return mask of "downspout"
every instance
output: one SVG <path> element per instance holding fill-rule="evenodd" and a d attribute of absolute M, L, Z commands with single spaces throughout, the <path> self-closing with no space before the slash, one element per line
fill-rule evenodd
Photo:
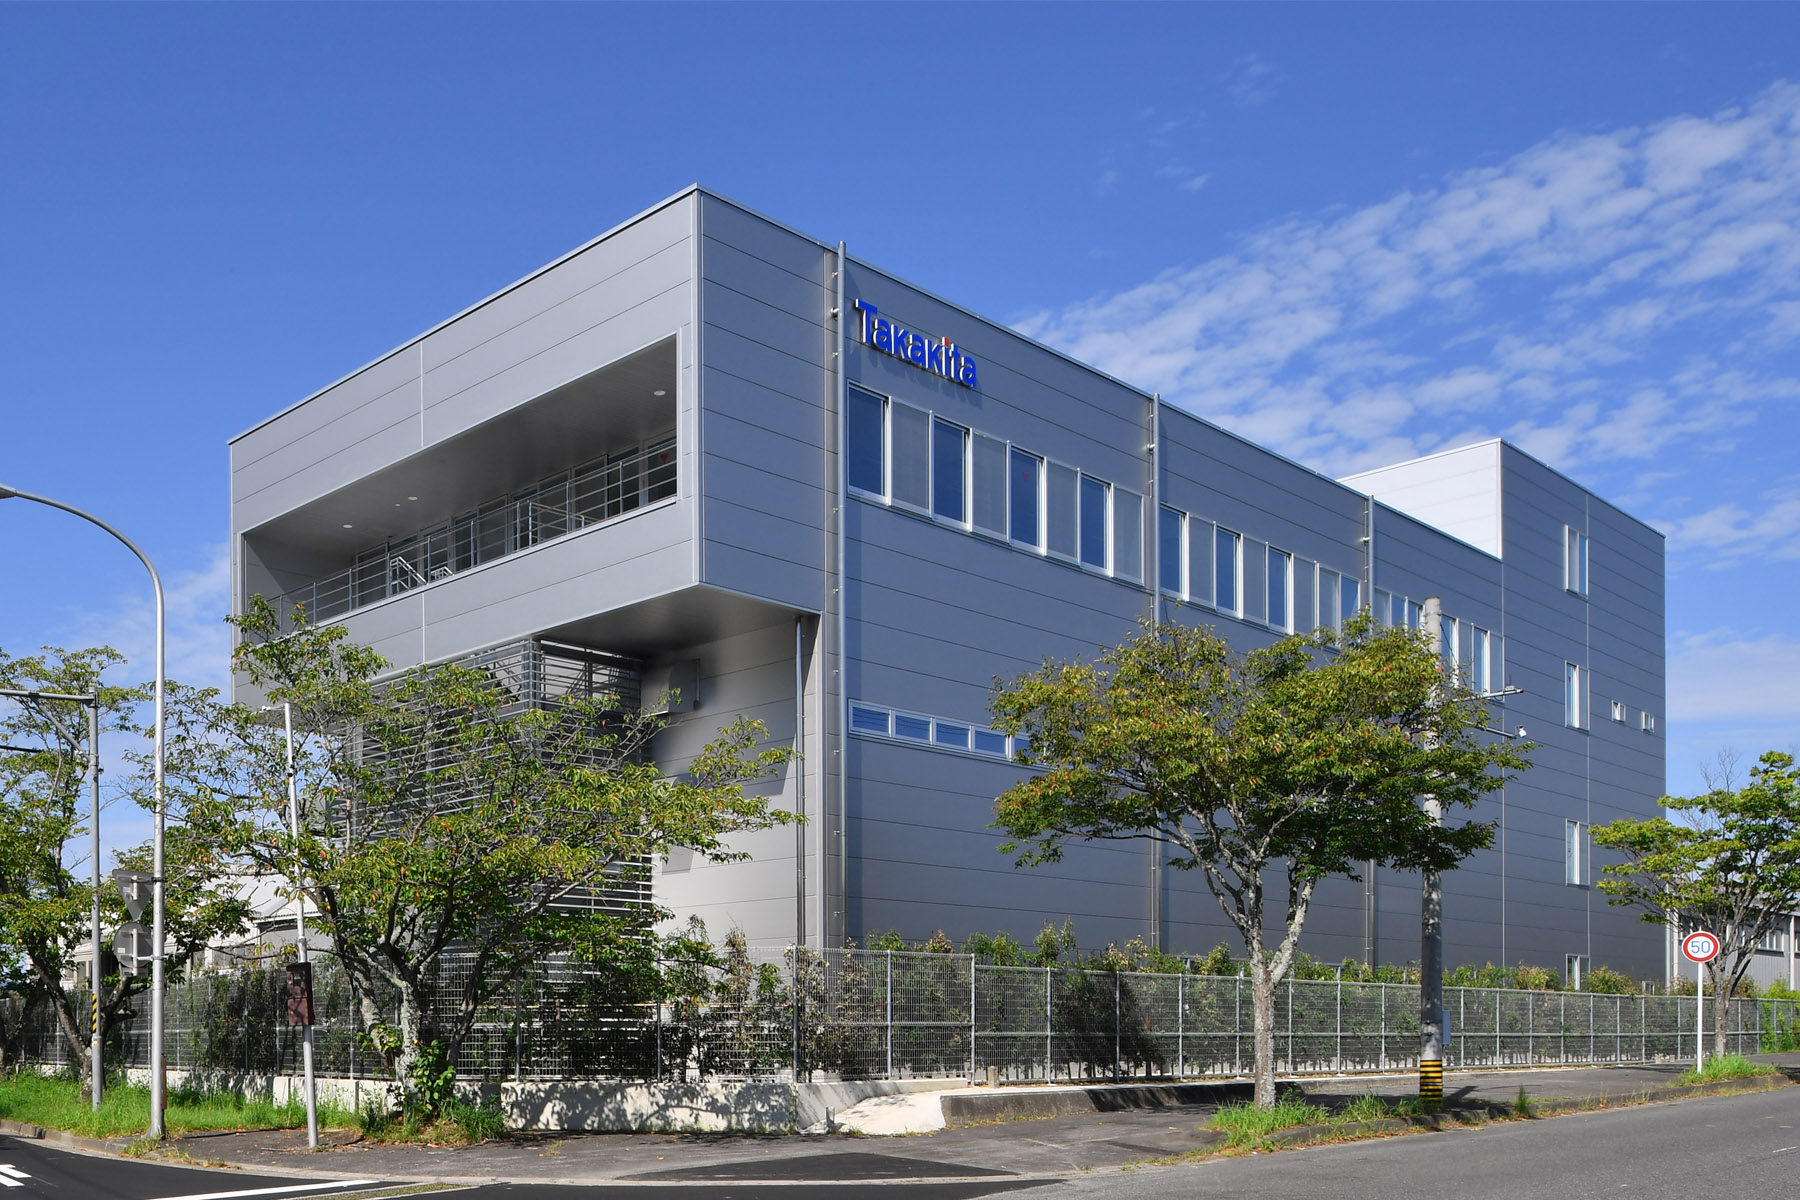
<path fill-rule="evenodd" d="M 1146 580 L 1151 598 L 1150 611 L 1153 623 L 1160 625 L 1164 617 L 1160 585 L 1160 456 L 1158 452 L 1160 436 L 1160 392 L 1151 396 L 1151 436 L 1146 448 L 1149 460 L 1148 512 L 1141 527 L 1150 542 L 1149 567 Z M 1159 950 L 1163 947 L 1163 871 L 1160 845 L 1152 839 L 1148 844 L 1150 849 L 1148 922 L 1150 947 Z"/>
<path fill-rule="evenodd" d="M 1378 935 L 1377 863 L 1372 859 L 1364 863 L 1363 877 L 1364 889 L 1364 938 L 1363 957 L 1365 966 L 1372 968 L 1377 965 Z M 1373 495 L 1365 496 L 1364 534 L 1362 538 L 1363 558 L 1363 578 L 1362 594 L 1369 609 L 1373 614 L 1375 598 L 1375 501 Z M 1386 619 L 1392 620 L 1391 607 Z"/>
<path fill-rule="evenodd" d="M 845 662 L 846 631 L 844 569 L 846 553 L 847 475 L 845 463 L 847 448 L 844 414 L 847 406 L 847 382 L 845 326 L 847 310 L 847 244 L 841 240 L 838 246 L 836 310 L 835 464 L 836 469 L 835 588 L 830 598 L 835 605 L 835 713 L 837 720 L 835 757 L 837 770 L 836 873 L 837 929 L 828 939 L 827 946 L 843 947 L 848 936 L 847 865 L 847 776 L 846 739 L 848 708 Z"/>
<path fill-rule="evenodd" d="M 806 946 L 806 773 L 807 769 L 806 752 L 805 699 L 803 655 L 804 651 L 804 616 L 797 615 L 795 619 L 794 663 L 795 677 L 795 806 L 798 819 L 795 823 L 795 913 L 794 944 L 798 947 Z"/>

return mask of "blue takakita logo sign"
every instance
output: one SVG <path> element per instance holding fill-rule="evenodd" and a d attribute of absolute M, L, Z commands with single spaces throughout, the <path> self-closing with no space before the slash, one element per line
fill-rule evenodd
<path fill-rule="evenodd" d="M 860 315 L 860 340 L 867 345 L 948 380 L 973 389 L 978 387 L 976 362 L 946 337 L 934 341 L 880 315 L 876 307 L 859 299 L 852 302 Z"/>

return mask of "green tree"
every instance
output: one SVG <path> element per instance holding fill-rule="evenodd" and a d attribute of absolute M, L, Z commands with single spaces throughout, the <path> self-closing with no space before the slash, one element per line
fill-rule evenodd
<path fill-rule="evenodd" d="M 62 977 L 76 966 L 74 950 L 91 932 L 90 798 L 87 789 L 87 717 L 83 706 L 70 702 L 42 699 L 8 704 L 0 721 L 0 739 L 9 749 L 0 754 L 0 948 L 0 974 L 37 1002 L 48 1004 L 86 1089 L 92 1079 L 89 1000 L 63 991 Z M 248 906 L 213 876 L 208 848 L 180 826 L 170 828 L 165 847 L 165 891 L 170 977 L 178 979 L 189 954 L 215 936 L 242 928 Z M 108 647 L 72 651 L 46 648 L 42 654 L 15 658 L 0 651 L 0 688 L 98 697 L 102 735 L 147 733 L 134 723 L 135 709 L 149 691 L 106 684 L 101 675 L 125 660 Z M 119 975 L 115 965 L 98 983 L 101 1034 L 134 1014 L 134 1001 L 149 988 L 148 975 Z M 106 876 L 101 885 L 103 938 L 130 918 L 114 883 Z M 116 788 L 147 809 L 154 803 L 147 771 L 128 773 Z M 180 721 L 188 693 L 175 684 L 169 694 L 172 719 Z M 147 867 L 149 850 L 143 846 L 118 856 L 126 866 Z"/>
<path fill-rule="evenodd" d="M 1716 779 L 1719 785 L 1696 797 L 1663 796 L 1661 804 L 1676 819 L 1660 816 L 1644 820 L 1621 819 L 1593 830 L 1594 844 L 1623 854 L 1625 862 L 1605 866 L 1599 886 L 1613 904 L 1641 908 L 1643 921 L 1673 927 L 1682 933 L 1704 928 L 1720 938 L 1721 952 L 1705 968 L 1714 999 L 1714 1054 L 1725 1054 L 1729 1001 L 1751 966 L 1758 943 L 1800 906 L 1800 774 L 1791 755 L 1770 751 L 1751 769 L 1747 785 L 1735 789 L 1727 776 Z"/>
<path fill-rule="evenodd" d="M 1438 659 L 1415 632 L 1375 629 L 1365 616 L 1349 624 L 1340 642 L 1329 630 L 1293 637 L 1247 654 L 1236 654 L 1215 631 L 1174 622 L 1149 624 L 1093 662 L 1050 663 L 998 689 L 991 705 L 1001 728 L 1030 738 L 1021 762 L 1040 769 L 998 797 L 995 826 L 1014 839 L 1001 848 L 1026 866 L 1058 861 L 1070 842 L 1146 839 L 1177 869 L 1200 871 L 1246 947 L 1254 1003 L 1256 1100 L 1262 1107 L 1274 1104 L 1274 991 L 1290 970 L 1317 884 L 1331 875 L 1352 878 L 1367 861 L 1402 870 L 1447 869 L 1491 842 L 1491 828 L 1479 822 L 1435 823 L 1420 807 L 1419 796 L 1434 793 L 1447 812 L 1470 805 L 1527 764 L 1524 749 L 1483 739 L 1485 707 L 1460 681 L 1443 679 Z M 1287 895 L 1278 921 L 1271 922 L 1266 899 L 1272 868 L 1284 868 Z"/>
<path fill-rule="evenodd" d="M 215 701 L 206 723 L 184 731 L 171 750 L 171 777 L 184 794 L 187 818 L 241 868 L 294 879 L 359 993 L 363 1013 L 411 1109 L 428 1113 L 443 1092 L 443 1063 L 453 1063 L 482 1006 L 552 954 L 632 971 L 662 909 L 560 905 L 586 889 L 642 881 L 651 858 L 684 846 L 715 862 L 738 859 L 731 837 L 792 820 L 749 787 L 778 772 L 791 752 L 767 745 L 761 724 L 741 719 L 728 726 L 674 779 L 652 762 L 650 744 L 665 722 L 602 695 L 513 713 L 510 696 L 487 673 L 461 665 L 430 666 L 381 680 L 387 665 L 375 652 L 349 642 L 342 627 L 306 625 L 282 637 L 273 608 L 258 600 L 235 623 L 242 638 L 233 665 L 273 703 L 291 704 L 296 742 L 296 786 L 305 807 L 298 838 L 288 832 L 283 730 L 264 711 Z M 379 998 L 397 996 L 397 1024 L 386 1025 Z M 467 964 L 452 974 L 439 969 L 450 954 Z"/>

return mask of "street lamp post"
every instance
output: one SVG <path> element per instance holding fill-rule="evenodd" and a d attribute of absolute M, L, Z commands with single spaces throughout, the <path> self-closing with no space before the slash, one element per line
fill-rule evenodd
<path fill-rule="evenodd" d="M 164 775 L 165 761 L 165 599 L 160 576 L 151 560 L 134 542 L 110 524 L 88 512 L 59 501 L 0 485 L 0 499 L 19 498 L 65 511 L 101 528 L 127 547 L 149 572 L 154 591 L 155 643 L 153 790 L 154 811 L 152 879 L 153 916 L 152 999 L 149 1137 L 160 1139 L 165 1133 L 166 1080 L 164 1076 L 165 921 L 164 839 L 165 831 Z"/>
<path fill-rule="evenodd" d="M 284 719 L 288 816 L 295 847 L 294 884 L 296 913 L 296 937 L 299 963 L 310 964 L 304 913 L 305 896 L 301 886 L 304 864 L 300 849 L 300 825 L 298 812 L 296 768 L 291 703 L 285 701 L 280 705 Z M 314 1060 L 313 1028 L 309 1012 L 308 1019 L 303 1026 L 303 1071 L 309 1148 L 318 1149 L 317 1099 Z"/>

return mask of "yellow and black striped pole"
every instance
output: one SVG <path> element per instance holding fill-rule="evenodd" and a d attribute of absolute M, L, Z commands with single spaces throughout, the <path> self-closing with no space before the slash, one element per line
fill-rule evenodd
<path fill-rule="evenodd" d="M 1419 1095 L 1421 1103 L 1427 1108 L 1440 1107 L 1443 1099 L 1443 1065 L 1441 1060 L 1422 1060 L 1419 1069 Z"/>

